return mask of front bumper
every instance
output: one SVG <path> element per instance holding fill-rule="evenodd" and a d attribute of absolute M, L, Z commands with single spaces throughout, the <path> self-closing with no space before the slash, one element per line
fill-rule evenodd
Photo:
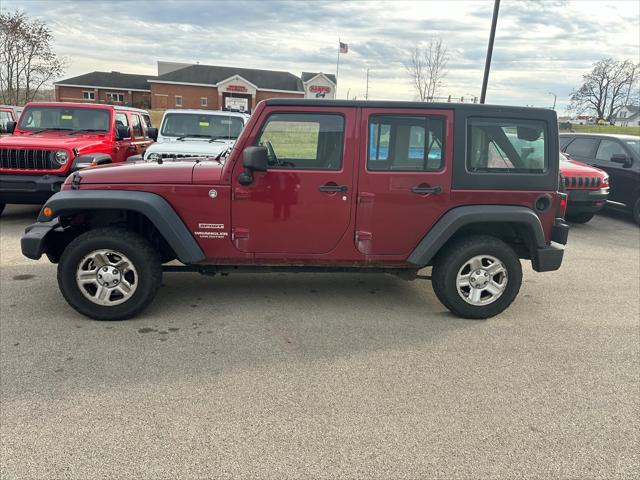
<path fill-rule="evenodd" d="M 57 218 L 47 222 L 40 222 L 32 224 L 25 229 L 25 233 L 21 239 L 21 248 L 22 254 L 28 258 L 36 260 L 40 258 L 43 253 L 45 253 L 45 245 L 46 237 L 52 232 L 57 230 L 61 232 L 62 230 L 58 219 Z"/>
<path fill-rule="evenodd" d="M 48 198 L 59 191 L 66 178 L 65 176 L 60 176 L 47 174 L 41 175 L 10 175 L 0 174 L 0 203 L 11 204 L 44 204 Z"/>
<path fill-rule="evenodd" d="M 562 218 L 556 218 L 552 229 L 551 238 L 551 244 L 543 247 L 538 247 L 535 251 L 532 257 L 532 265 L 535 271 L 542 272 L 558 270 L 562 262 L 564 252 L 564 248 L 553 244 L 566 245 L 568 239 L 569 225 L 564 222 Z"/>
<path fill-rule="evenodd" d="M 594 213 L 604 208 L 609 194 L 609 188 L 603 188 L 598 190 L 568 190 L 568 200 L 567 211 L 574 213 Z"/>

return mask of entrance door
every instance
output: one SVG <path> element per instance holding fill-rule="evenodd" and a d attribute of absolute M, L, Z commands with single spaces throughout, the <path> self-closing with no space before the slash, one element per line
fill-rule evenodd
<path fill-rule="evenodd" d="M 238 183 L 238 176 L 243 169 L 241 160 L 235 165 L 233 175 L 233 201 L 232 205 L 233 239 L 237 248 L 243 252 L 290 254 L 325 254 L 333 250 L 346 233 L 350 223 L 353 173 L 353 141 L 344 133 L 354 130 L 355 109 L 331 109 L 319 108 L 298 113 L 268 113 L 252 144 L 266 146 L 270 152 L 268 172 L 255 172 L 252 185 L 243 186 Z"/>
<path fill-rule="evenodd" d="M 396 111 L 371 109 L 363 109 L 360 137 L 367 140 L 367 148 L 362 149 L 358 185 L 358 204 L 356 216 L 356 245 L 359 251 L 368 255 L 408 255 L 448 206 L 451 180 L 453 114 L 449 111 L 402 109 Z"/>

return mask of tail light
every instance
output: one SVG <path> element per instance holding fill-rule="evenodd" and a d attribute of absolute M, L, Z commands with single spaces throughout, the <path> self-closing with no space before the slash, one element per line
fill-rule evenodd
<path fill-rule="evenodd" d="M 556 217 L 563 218 L 565 217 L 568 201 L 568 196 L 566 193 L 558 192 L 558 205 L 557 210 Z"/>

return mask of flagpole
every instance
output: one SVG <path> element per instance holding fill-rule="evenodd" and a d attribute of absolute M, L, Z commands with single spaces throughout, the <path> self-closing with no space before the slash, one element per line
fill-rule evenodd
<path fill-rule="evenodd" d="M 340 45 L 341 41 L 339 36 L 338 52 L 337 53 L 336 76 L 336 99 L 338 96 L 338 78 L 339 69 L 340 49 Z"/>

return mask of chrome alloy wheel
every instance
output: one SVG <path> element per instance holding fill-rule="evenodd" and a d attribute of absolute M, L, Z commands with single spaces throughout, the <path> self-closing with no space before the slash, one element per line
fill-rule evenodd
<path fill-rule="evenodd" d="M 106 306 L 115 306 L 125 302 L 135 293 L 138 283 L 138 273 L 130 260 L 122 253 L 112 250 L 96 250 L 85 256 L 79 263 L 76 273 L 76 281 L 79 289 L 86 298 L 97 305 Z"/>
<path fill-rule="evenodd" d="M 473 257 L 463 264 L 458 273 L 456 279 L 457 291 L 461 298 L 471 305 L 478 306 L 482 306 L 490 304 L 496 301 L 504 292 L 506 288 L 508 280 L 507 270 L 505 266 L 501 261 L 494 257 L 489 255 L 479 255 Z"/>

